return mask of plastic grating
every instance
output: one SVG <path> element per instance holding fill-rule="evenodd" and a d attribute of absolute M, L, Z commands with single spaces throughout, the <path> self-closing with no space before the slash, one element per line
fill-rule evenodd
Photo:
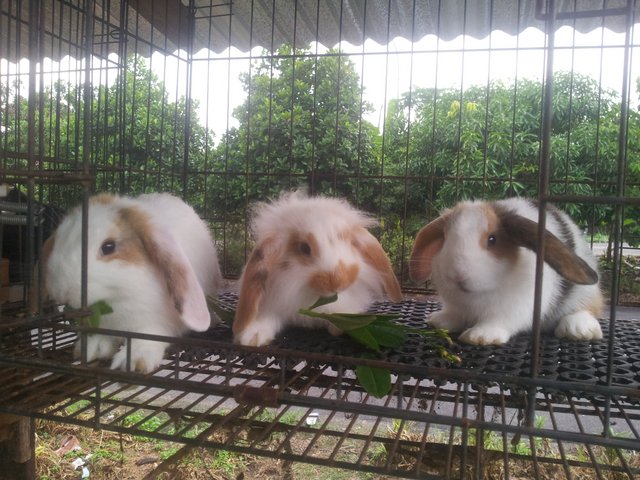
<path fill-rule="evenodd" d="M 230 328 L 222 324 L 204 333 L 176 340 L 163 364 L 152 375 L 110 370 L 107 363 L 84 364 L 72 359 L 73 344 L 82 331 L 58 315 L 28 321 L 17 318 L 0 326 L 0 411 L 177 442 L 189 445 L 393 476 L 415 478 L 609 478 L 609 473 L 631 479 L 640 475 L 640 378 L 634 371 L 639 362 L 638 330 L 634 321 L 617 321 L 612 383 L 606 384 L 608 332 L 604 324 L 605 340 L 593 343 L 562 342 L 548 335 L 543 338 L 540 379 L 531 379 L 528 372 L 530 338 L 524 334 L 503 347 L 474 347 L 455 343 L 452 348 L 462 359 L 462 365 L 448 364 L 419 336 L 411 336 L 402 348 L 384 350 L 377 360 L 363 359 L 365 351 L 345 338 L 332 336 L 322 330 L 288 329 L 269 347 L 254 348 L 232 345 Z M 391 391 L 380 399 L 366 393 L 353 372 L 360 364 L 387 367 L 391 372 Z M 397 304 L 383 303 L 374 306 L 377 311 L 400 313 L 403 324 L 423 327 L 426 314 L 440 307 L 437 303 L 408 300 Z M 237 298 L 231 293 L 220 298 L 226 309 L 233 309 Z M 528 408 L 533 407 L 534 423 L 527 422 Z M 318 424 L 307 423 L 312 414 L 317 416 Z"/>
<path fill-rule="evenodd" d="M 607 367 L 609 359 L 609 322 L 601 320 L 603 339 L 596 342 L 578 342 L 557 339 L 552 333 L 543 333 L 538 375 L 542 380 L 565 382 L 578 382 L 582 385 L 614 385 L 631 389 L 640 389 L 640 319 L 634 320 L 617 320 L 615 327 L 614 349 L 611 356 L 612 363 L 611 384 L 607 379 Z M 530 377 L 531 349 L 531 335 L 524 333 L 511 339 L 507 344 L 499 346 L 475 346 L 457 342 L 457 336 L 452 334 L 453 345 L 447 348 L 461 358 L 461 364 L 454 364 L 440 357 L 433 344 L 418 335 L 410 334 L 402 347 L 393 349 L 382 349 L 377 358 L 387 362 L 424 368 L 472 371 L 477 375 L 477 381 L 482 383 L 482 377 L 493 379 L 497 377 Z M 362 357 L 367 351 L 346 337 L 334 337 L 323 329 L 312 330 L 301 328 L 288 328 L 275 340 L 274 346 L 288 350 L 319 353 L 344 357 Z M 428 328 L 424 318 L 442 307 L 438 302 L 407 300 L 399 303 L 377 303 L 371 311 L 379 313 L 392 313 L 401 315 L 396 322 L 415 328 Z M 231 342 L 232 338 L 230 329 L 225 325 L 220 325 L 208 333 L 218 339 Z M 221 306 L 230 311 L 234 309 L 237 299 L 234 293 L 223 294 L 220 300 Z M 411 370 L 414 376 L 420 377 L 420 370 Z M 496 383 L 491 379 L 486 384 Z"/>
<path fill-rule="evenodd" d="M 515 390 L 534 384 L 543 390 L 552 393 L 561 390 L 584 396 L 599 395 L 615 386 L 617 394 L 624 394 L 632 401 L 640 400 L 640 322 L 635 320 L 618 320 L 615 325 L 613 351 L 609 352 L 609 322 L 601 321 L 604 338 L 596 342 L 579 342 L 560 340 L 550 334 L 543 334 L 540 351 L 538 378 L 532 383 L 530 376 L 531 358 L 531 337 L 527 334 L 518 335 L 502 346 L 475 346 L 456 342 L 456 336 L 452 334 L 453 345 L 446 347 L 461 358 L 461 364 L 452 363 L 440 357 L 436 347 L 445 344 L 444 339 L 435 343 L 416 334 L 409 334 L 405 343 L 399 348 L 384 348 L 378 353 L 374 354 L 345 336 L 335 337 L 323 329 L 289 328 L 282 332 L 270 346 L 256 348 L 233 346 L 231 327 L 220 324 L 203 333 L 195 333 L 181 339 L 174 339 L 168 355 L 171 359 L 189 362 L 215 355 L 242 357 L 244 362 L 261 364 L 274 354 L 277 360 L 284 354 L 290 364 L 307 361 L 333 364 L 337 367 L 353 371 L 356 363 L 367 363 L 369 358 L 407 378 L 418 380 L 430 379 L 435 382 L 468 381 L 473 388 L 484 388 L 501 384 Z M 42 319 L 43 330 L 25 329 L 29 324 L 23 322 L 22 334 L 15 329 L 0 330 L 0 356 L 5 355 L 9 358 L 37 356 L 61 361 L 65 364 L 72 364 L 71 345 L 76 339 L 77 327 L 70 326 L 61 316 Z M 397 303 L 377 303 L 371 311 L 399 314 L 398 322 L 411 327 L 428 328 L 425 319 L 428 314 L 438 310 L 441 305 L 432 301 L 407 300 Z M 226 293 L 220 297 L 219 304 L 224 310 L 232 311 L 237 301 L 236 293 Z M 611 360 L 611 380 L 608 380 L 608 364 Z M 125 337 L 137 335 L 124 333 Z M 167 337 L 154 337 L 159 340 Z"/>

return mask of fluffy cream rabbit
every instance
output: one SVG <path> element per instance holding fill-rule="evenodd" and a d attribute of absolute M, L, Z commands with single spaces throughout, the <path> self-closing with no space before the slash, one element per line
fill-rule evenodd
<path fill-rule="evenodd" d="M 320 297 L 328 297 L 337 294 L 338 300 L 319 309 L 326 312 L 363 312 L 376 300 L 386 295 L 396 302 L 402 298 L 401 291 L 388 259 L 380 244 L 367 228 L 375 224 L 374 220 L 362 212 L 355 209 L 343 200 L 320 196 L 310 197 L 301 192 L 285 193 L 273 202 L 259 204 L 255 207 L 252 224 L 256 245 L 248 260 L 241 278 L 241 287 L 233 329 L 235 342 L 245 345 L 260 346 L 270 343 L 281 329 L 288 325 L 325 327 L 335 334 L 340 332 L 323 321 L 298 315 L 298 309 L 309 307 Z"/>
<path fill-rule="evenodd" d="M 90 198 L 88 216 L 88 305 L 102 300 L 113 308 L 113 313 L 101 317 L 100 328 L 176 337 L 190 330 L 205 331 L 211 323 L 205 296 L 215 294 L 222 280 L 214 244 L 208 228 L 191 207 L 180 199 L 169 194 L 147 194 L 135 198 L 102 194 Z M 79 206 L 67 215 L 45 245 L 43 259 L 44 283 L 48 295 L 57 302 L 79 308 L 81 301 L 81 244 L 82 210 Z M 87 360 L 112 359 L 111 368 L 126 368 L 126 349 L 122 347 L 123 338 L 109 335 L 88 335 Z M 131 348 L 131 368 L 144 372 L 155 370 L 163 358 L 168 343 L 133 338 Z M 76 345 L 76 357 L 80 354 L 79 341 Z"/>

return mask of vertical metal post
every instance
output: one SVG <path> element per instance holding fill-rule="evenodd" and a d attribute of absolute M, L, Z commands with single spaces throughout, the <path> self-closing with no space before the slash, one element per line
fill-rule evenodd
<path fill-rule="evenodd" d="M 182 171 L 182 197 L 186 200 L 188 192 L 188 178 L 189 156 L 191 132 L 192 98 L 193 64 L 193 43 L 195 32 L 195 14 L 196 10 L 194 0 L 189 0 L 189 16 L 187 30 L 188 45 L 187 48 L 187 65 L 186 88 L 184 136 L 184 145 Z"/>
<path fill-rule="evenodd" d="M 90 172 L 91 150 L 92 95 L 91 64 L 93 50 L 94 2 L 90 0 L 85 0 L 84 5 L 84 62 L 83 109 L 82 171 L 86 179 Z M 88 220 L 88 208 L 91 184 L 87 181 L 83 186 L 81 248 L 81 306 L 86 308 L 88 293 L 88 233 L 89 229 Z M 86 362 L 87 337 L 84 333 L 81 337 L 81 361 Z"/>
<path fill-rule="evenodd" d="M 37 138 L 40 130 L 36 128 L 36 117 L 37 99 L 36 84 L 39 59 L 41 55 L 40 48 L 40 21 L 41 17 L 40 13 L 41 7 L 40 0 L 30 0 L 29 5 L 29 60 L 28 83 L 28 113 L 27 122 L 28 126 L 27 149 L 27 168 L 30 172 L 36 168 L 36 140 L 40 145 L 43 138 Z M 35 228 L 33 202 L 35 187 L 34 180 L 31 176 L 27 181 L 27 214 L 26 235 L 27 243 L 25 252 L 27 261 L 21 268 L 23 277 L 25 281 L 25 285 L 29 285 L 32 273 L 34 250 L 34 240 Z M 41 121 L 42 111 L 39 116 Z"/>
<path fill-rule="evenodd" d="M 549 192 L 551 138 L 553 115 L 553 79 L 554 67 L 553 62 L 555 42 L 555 21 L 556 9 L 554 0 L 548 0 L 546 4 L 547 8 L 545 19 L 545 26 L 547 43 L 546 48 L 546 66 L 542 110 L 542 132 L 539 171 L 539 207 L 537 241 L 538 245 L 538 251 L 536 259 L 536 267 L 531 356 L 531 378 L 537 378 L 539 367 L 538 362 L 540 354 L 541 334 L 541 311 L 545 242 L 546 218 L 546 209 Z M 533 426 L 535 418 L 536 400 L 536 386 L 531 386 L 528 395 L 527 410 L 525 422 L 527 426 Z"/>
<path fill-rule="evenodd" d="M 117 76 L 118 86 L 115 93 L 116 97 L 114 116 L 116 119 L 118 134 L 118 149 L 119 159 L 118 164 L 119 172 L 118 187 L 120 193 L 125 193 L 127 188 L 126 177 L 125 127 L 126 127 L 126 91 L 127 73 L 126 68 L 127 56 L 128 34 L 127 27 L 129 19 L 128 14 L 129 8 L 129 4 L 128 0 L 122 0 L 120 8 L 119 38 L 118 53 L 118 72 Z"/>
<path fill-rule="evenodd" d="M 630 95 L 630 57 L 632 37 L 634 0 L 627 0 L 626 12 L 624 56 L 624 71 L 622 79 L 620 122 L 618 137 L 616 197 L 620 200 L 624 200 L 626 180 L 626 173 L 628 168 L 627 147 L 628 123 Z M 606 384 L 612 386 L 613 355 L 615 339 L 615 331 L 616 317 L 619 289 L 619 280 L 623 240 L 622 235 L 624 212 L 624 201 L 616 202 L 614 208 L 613 247 L 613 260 L 611 290 L 608 345 L 607 368 Z M 606 396 L 605 415 L 603 420 L 604 430 L 603 434 L 608 437 L 611 433 L 609 428 L 611 412 L 611 396 Z"/>

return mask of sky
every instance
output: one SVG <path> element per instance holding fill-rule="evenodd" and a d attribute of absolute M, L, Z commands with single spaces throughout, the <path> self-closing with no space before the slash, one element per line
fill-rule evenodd
<path fill-rule="evenodd" d="M 342 52 L 351 55 L 364 84 L 364 99 L 374 106 L 375 110 L 367 119 L 382 131 L 385 106 L 390 99 L 399 97 L 411 88 L 432 87 L 465 89 L 472 85 L 485 85 L 492 80 L 501 80 L 507 84 L 513 83 L 516 78 L 543 79 L 545 62 L 543 49 L 546 38 L 540 30 L 529 28 L 517 37 L 498 31 L 483 39 L 461 36 L 449 42 L 439 40 L 433 35 L 414 43 L 402 38 L 395 39 L 387 46 L 369 41 L 363 46 L 342 45 Z M 218 55 L 202 51 L 197 58 L 214 58 L 209 62 L 195 62 L 192 95 L 200 101 L 199 118 L 219 135 L 229 126 L 237 126 L 238 122 L 232 116 L 233 108 L 244 101 L 245 96 L 238 78 L 241 71 L 248 71 L 249 61 L 247 52 L 228 51 Z M 563 27 L 556 34 L 555 70 L 573 70 L 600 80 L 604 87 L 620 92 L 622 88 L 622 70 L 624 36 L 602 28 L 584 35 L 568 27 Z M 640 74 L 638 66 L 632 60 L 634 81 Z M 636 99 L 635 82 L 632 86 L 632 98 Z M 258 55 L 261 50 L 257 49 L 252 54 Z"/>
<path fill-rule="evenodd" d="M 465 89 L 472 85 L 484 85 L 493 80 L 501 80 L 508 85 L 518 78 L 542 80 L 545 66 L 544 51 L 545 36 L 541 30 L 529 28 L 516 37 L 497 30 L 483 40 L 463 35 L 449 42 L 430 35 L 415 43 L 401 38 L 394 39 L 387 45 L 380 45 L 372 41 L 365 42 L 364 46 L 355 46 L 345 43 L 341 45 L 342 52 L 350 56 L 363 80 L 365 99 L 376 109 L 365 118 L 382 131 L 385 107 L 390 99 L 399 97 L 411 88 L 430 87 Z M 233 116 L 233 109 L 244 101 L 245 93 L 238 78 L 241 73 L 249 71 L 251 57 L 261 54 L 261 49 L 257 48 L 250 52 L 241 52 L 233 48 L 217 55 L 209 51 L 197 52 L 193 66 L 192 96 L 200 103 L 197 113 L 202 124 L 215 132 L 218 140 L 228 127 L 238 126 L 238 122 Z M 600 80 L 605 88 L 621 92 L 624 35 L 600 28 L 584 35 L 564 26 L 556 33 L 555 70 L 573 70 Z M 183 61 L 156 53 L 148 60 L 151 68 L 165 85 L 171 99 L 175 99 L 187 92 L 187 70 Z M 117 74 L 117 69 L 104 69 L 108 62 L 95 59 L 94 64 L 96 75 L 94 83 L 113 83 Z M 46 60 L 43 71 L 59 72 L 81 67 L 81 61 L 65 58 L 59 64 Z M 23 89 L 27 84 L 28 61 L 14 65 L 0 59 L 0 74 L 19 72 L 23 75 Z M 638 105 L 634 80 L 640 76 L 640 62 L 635 61 L 632 54 L 632 106 Z M 82 78 L 81 71 L 62 74 L 62 79 L 78 84 Z M 49 84 L 54 76 L 45 75 L 44 84 Z M 318 46 L 318 52 L 326 51 L 324 47 Z"/>

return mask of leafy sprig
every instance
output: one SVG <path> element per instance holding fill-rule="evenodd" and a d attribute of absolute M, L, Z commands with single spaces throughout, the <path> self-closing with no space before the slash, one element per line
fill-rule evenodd
<path fill-rule="evenodd" d="M 417 334 L 435 344 L 434 347 L 440 356 L 448 361 L 455 363 L 460 363 L 460 357 L 450 352 L 442 343 L 443 339 L 449 347 L 453 344 L 446 330 L 442 329 L 422 329 L 410 327 L 393 322 L 401 316 L 397 314 L 357 313 L 328 313 L 314 311 L 317 308 L 337 301 L 337 294 L 327 298 L 321 298 L 313 305 L 307 309 L 300 309 L 299 313 L 310 317 L 323 319 L 330 322 L 355 341 L 375 352 L 380 352 L 381 347 L 395 348 L 405 344 L 407 334 L 412 333 Z M 378 398 L 383 397 L 391 390 L 391 372 L 387 369 L 360 365 L 356 369 L 356 375 L 360 383 L 367 392 Z M 370 354 L 364 358 L 373 358 Z"/>
<path fill-rule="evenodd" d="M 101 317 L 108 314 L 113 313 L 113 308 L 103 300 L 100 300 L 86 307 L 89 309 L 90 315 L 86 316 L 80 316 L 81 320 L 80 323 L 90 327 L 97 328 L 100 326 Z M 80 309 L 75 309 L 67 305 L 65 307 L 65 314 L 68 318 L 77 319 L 82 310 Z"/>
<path fill-rule="evenodd" d="M 373 313 L 329 313 L 315 311 L 320 307 L 337 301 L 337 294 L 330 297 L 321 297 L 310 307 L 298 310 L 301 315 L 322 319 L 330 322 L 356 342 L 362 345 L 372 352 L 362 356 L 367 359 L 375 359 L 382 348 L 396 348 L 402 346 L 405 342 L 408 334 L 413 333 L 421 336 L 431 343 L 440 356 L 451 363 L 460 363 L 460 358 L 448 350 L 452 343 L 447 331 L 443 329 L 423 329 L 410 327 L 394 322 L 401 316 L 397 314 Z M 360 365 L 356 367 L 356 376 L 361 386 L 369 393 L 377 398 L 381 398 L 391 390 L 391 372 L 387 369 Z M 208 297 L 209 306 L 226 325 L 232 325 L 235 312 L 221 306 L 215 298 Z"/>

